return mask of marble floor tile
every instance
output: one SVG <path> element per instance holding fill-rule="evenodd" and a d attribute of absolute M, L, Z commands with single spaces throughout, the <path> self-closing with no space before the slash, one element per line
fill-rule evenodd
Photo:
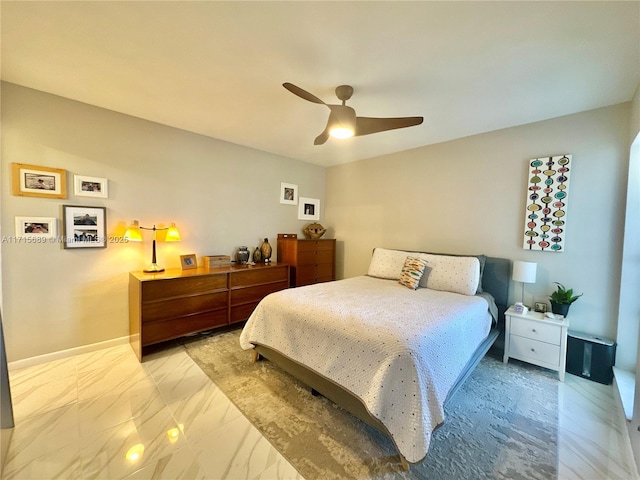
<path fill-rule="evenodd" d="M 198 392 L 206 386 L 211 384 L 211 380 L 207 376 L 189 357 L 178 362 L 175 368 L 169 372 L 155 379 L 157 385 L 161 395 L 167 403 L 186 398 Z"/>
<path fill-rule="evenodd" d="M 195 456 L 189 447 L 184 447 L 174 452 L 157 459 L 129 476 L 124 478 L 127 480 L 209 480 L 197 461 Z"/>
<path fill-rule="evenodd" d="M 191 447 L 208 477 L 221 479 L 230 478 L 239 480 L 257 478 L 261 473 L 275 464 L 280 455 L 277 451 L 245 417 L 239 417 L 210 432 L 205 436 L 194 441 Z"/>
<path fill-rule="evenodd" d="M 146 381 L 136 385 L 130 389 L 121 392 L 93 397 L 91 399 L 79 402 L 80 437 L 82 441 L 93 438 L 105 430 L 123 423 L 140 417 L 145 418 L 152 417 L 166 407 L 156 386 L 151 382 Z"/>
<path fill-rule="evenodd" d="M 15 467 L 7 466 L 4 471 L 2 477 L 3 480 L 38 480 L 59 478 L 60 479 L 78 479 L 82 478 L 81 461 L 77 445 L 68 445 L 57 450 L 47 453 L 21 465 Z"/>
<path fill-rule="evenodd" d="M 16 424 L 10 437 L 1 478 L 14 480 L 61 478 L 78 480 L 93 479 L 226 479 L 305 480 L 259 432 L 197 366 L 180 346 L 156 352 L 140 363 L 128 344 L 113 347 L 10 372 Z M 564 382 L 558 382 L 559 411 L 558 456 L 558 480 L 598 480 L 603 479 L 640 480 L 629 446 L 624 417 L 619 407 L 611 385 L 603 385 L 568 374 Z"/>
<path fill-rule="evenodd" d="M 304 478 L 284 457 L 280 456 L 273 465 L 262 472 L 258 478 L 258 480 L 304 480 Z"/>
<path fill-rule="evenodd" d="M 78 405 L 75 403 L 49 412 L 16 420 L 4 465 L 8 470 L 14 470 L 45 455 L 55 452 L 66 446 L 78 446 L 80 442 Z"/>
<path fill-rule="evenodd" d="M 89 371 L 81 371 L 78 375 L 78 400 L 87 400 L 96 396 L 126 391 L 129 388 L 135 387 L 138 383 L 151 382 L 144 368 L 139 364 L 131 362 L 124 362 L 116 366 L 109 364 L 102 365 Z"/>
<path fill-rule="evenodd" d="M 29 376 L 23 377 L 11 382 L 11 391 L 14 408 L 14 415 L 15 419 L 21 419 L 30 416 L 45 413 L 76 402 L 78 397 L 78 382 L 77 375 L 75 373 L 65 376 L 53 376 L 46 381 L 40 375 L 33 378 Z"/>
<path fill-rule="evenodd" d="M 96 436 L 91 441 L 82 444 L 80 451 L 82 462 L 83 477 L 89 479 L 99 478 L 116 479 L 125 477 L 144 467 L 149 463 L 168 455 L 186 445 L 168 408 L 165 407 L 152 415 L 138 417 L 108 429 Z"/>
<path fill-rule="evenodd" d="M 77 355 L 77 364 L 78 372 L 81 373 L 110 366 L 120 365 L 124 363 L 138 363 L 136 356 L 129 344 L 125 344 Z"/>
<path fill-rule="evenodd" d="M 201 439 L 230 421 L 243 415 L 215 384 L 210 383 L 190 396 L 170 403 L 169 407 L 173 413 L 174 417 L 190 442 Z"/>

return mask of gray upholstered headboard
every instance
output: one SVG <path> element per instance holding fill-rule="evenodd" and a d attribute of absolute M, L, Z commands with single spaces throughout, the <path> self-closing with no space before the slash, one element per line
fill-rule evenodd
<path fill-rule="evenodd" d="M 499 312 L 499 323 L 502 324 L 504 320 L 504 313 L 508 307 L 509 295 L 509 290 L 511 278 L 511 260 L 502 258 L 491 257 L 487 257 L 483 274 L 482 283 L 483 290 L 491 294 L 495 299 Z"/>

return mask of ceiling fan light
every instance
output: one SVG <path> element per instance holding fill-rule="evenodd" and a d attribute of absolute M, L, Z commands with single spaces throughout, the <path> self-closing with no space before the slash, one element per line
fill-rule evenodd
<path fill-rule="evenodd" d="M 354 130 L 348 127 L 338 126 L 339 127 L 334 127 L 330 129 L 330 135 L 335 138 L 342 139 L 350 138 L 350 137 L 354 136 Z"/>

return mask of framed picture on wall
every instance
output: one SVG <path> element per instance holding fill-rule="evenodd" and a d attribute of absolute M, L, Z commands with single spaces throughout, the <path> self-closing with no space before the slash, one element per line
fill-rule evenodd
<path fill-rule="evenodd" d="M 298 185 L 286 183 L 281 183 L 280 198 L 280 203 L 284 204 L 288 204 L 295 205 L 298 203 Z"/>
<path fill-rule="evenodd" d="M 106 237 L 106 207 L 101 207 L 79 206 L 63 205 L 63 216 L 64 238 L 63 245 L 65 249 L 80 248 L 106 248 L 107 244 Z"/>
<path fill-rule="evenodd" d="M 108 198 L 108 181 L 106 178 L 92 177 L 78 175 L 74 175 L 75 195 L 78 196 L 82 196 L 100 198 Z"/>
<path fill-rule="evenodd" d="M 25 238 L 27 239 L 27 243 L 46 243 L 50 241 L 49 239 L 55 239 L 57 235 L 57 219 L 50 217 L 15 217 L 15 231 L 16 237 Z"/>
<path fill-rule="evenodd" d="M 301 197 L 299 199 L 298 220 L 313 220 L 318 221 L 320 218 L 320 200 L 311 198 Z"/>
<path fill-rule="evenodd" d="M 54 168 L 16 163 L 12 163 L 12 194 L 15 196 L 20 196 L 50 198 L 67 198 L 66 174 L 66 170 Z"/>

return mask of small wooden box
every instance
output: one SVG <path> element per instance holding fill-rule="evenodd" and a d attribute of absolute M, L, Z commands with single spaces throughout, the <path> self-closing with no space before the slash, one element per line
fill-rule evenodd
<path fill-rule="evenodd" d="M 203 256 L 203 268 L 211 268 L 231 265 L 231 261 L 230 256 L 226 255 L 212 255 L 208 256 Z"/>

